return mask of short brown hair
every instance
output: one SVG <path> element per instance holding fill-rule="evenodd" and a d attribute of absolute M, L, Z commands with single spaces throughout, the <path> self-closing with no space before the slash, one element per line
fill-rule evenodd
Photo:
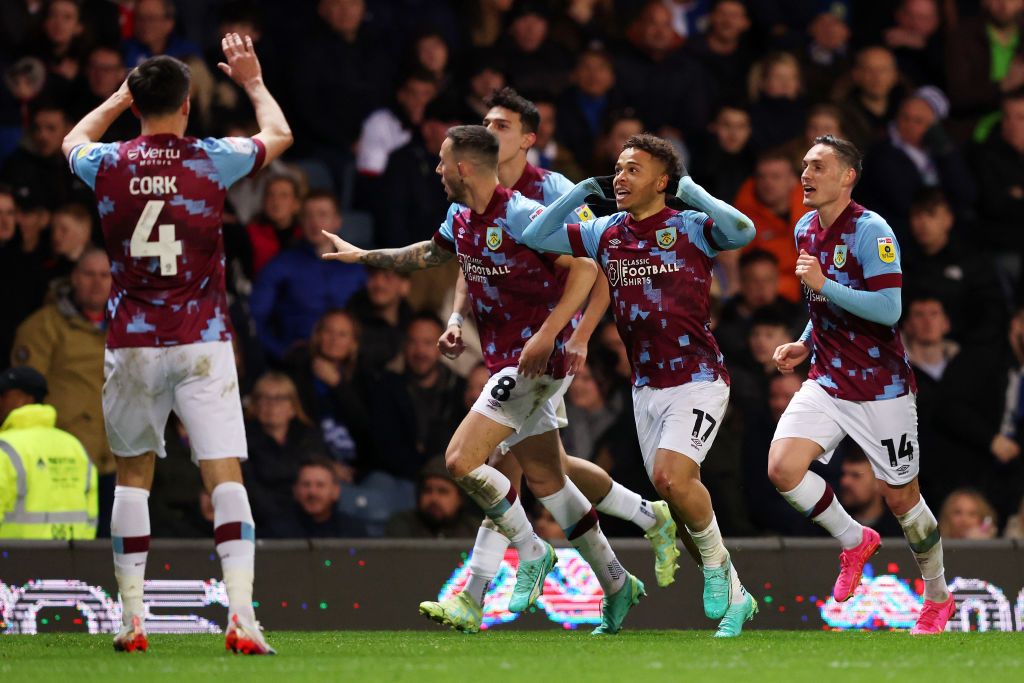
<path fill-rule="evenodd" d="M 833 152 L 841 163 L 854 170 L 856 174 L 854 186 L 859 182 L 862 174 L 862 166 L 863 156 L 859 149 L 850 141 L 836 137 L 832 135 L 825 135 L 814 138 L 814 145 L 820 144 L 832 148 Z"/>
<path fill-rule="evenodd" d="M 681 173 L 682 163 L 678 152 L 674 146 L 668 141 L 648 133 L 643 133 L 629 137 L 622 149 L 635 149 L 647 152 L 654 158 L 662 162 L 668 175 L 674 177 Z"/>
<path fill-rule="evenodd" d="M 87 208 L 81 204 L 77 203 L 69 203 L 61 206 L 54 211 L 53 216 L 65 215 L 81 224 L 92 225 L 92 216 Z"/>
<path fill-rule="evenodd" d="M 316 200 L 327 200 L 331 202 L 336 212 L 340 213 L 340 204 L 336 195 L 329 190 L 323 189 L 314 189 L 309 192 L 302 201 L 303 208 L 310 202 Z"/>
<path fill-rule="evenodd" d="M 485 127 L 481 125 L 460 125 L 451 127 L 447 132 L 447 138 L 452 141 L 452 150 L 458 155 L 469 154 L 486 167 L 496 169 L 498 162 L 499 144 L 496 136 Z"/>

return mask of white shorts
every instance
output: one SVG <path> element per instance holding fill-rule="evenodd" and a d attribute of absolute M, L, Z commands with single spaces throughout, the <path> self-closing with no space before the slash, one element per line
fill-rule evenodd
<path fill-rule="evenodd" d="M 104 363 L 103 411 L 111 452 L 123 458 L 154 452 L 160 457 L 166 457 L 164 434 L 169 415 L 172 410 L 180 417 L 188 433 L 194 461 L 234 457 L 244 460 L 248 455 L 233 348 L 231 342 L 219 341 L 170 347 L 147 347 L 106 349 Z"/>
<path fill-rule="evenodd" d="M 865 453 L 877 478 L 893 485 L 907 484 L 919 474 L 918 429 L 916 398 L 912 393 L 895 399 L 857 402 L 833 398 L 815 380 L 806 380 L 783 413 L 774 435 L 773 441 L 785 438 L 803 438 L 816 442 L 825 452 L 818 459 L 827 463 L 843 438 L 848 435 Z"/>
<path fill-rule="evenodd" d="M 680 453 L 701 464 L 714 441 L 727 409 L 730 390 L 725 381 L 720 378 L 712 382 L 692 382 L 671 388 L 633 387 L 634 414 L 639 443 L 648 475 L 653 478 L 655 459 L 658 448 Z"/>
<path fill-rule="evenodd" d="M 548 375 L 532 378 L 518 375 L 518 367 L 507 367 L 492 375 L 471 409 L 516 431 L 499 445 L 503 454 L 521 440 L 567 426 L 563 398 L 572 380 L 572 375 L 558 380 Z"/>

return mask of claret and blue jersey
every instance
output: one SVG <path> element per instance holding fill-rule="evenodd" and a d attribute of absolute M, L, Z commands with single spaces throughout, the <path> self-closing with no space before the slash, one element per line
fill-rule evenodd
<path fill-rule="evenodd" d="M 805 288 L 812 327 L 811 339 L 812 357 L 809 376 L 835 398 L 853 401 L 866 401 L 890 399 L 916 392 L 915 380 L 897 328 L 869 321 L 849 312 L 822 295 Z M 804 215 L 794 227 L 796 248 L 818 258 L 826 277 L 854 290 L 876 291 L 902 287 L 899 246 L 891 229 L 881 216 L 852 201 L 829 229 L 822 229 L 817 210 Z"/>
<path fill-rule="evenodd" d="M 225 286 L 225 262 L 222 231 L 223 207 L 227 189 L 236 181 L 262 167 L 265 150 L 260 140 L 249 138 L 199 139 L 160 133 L 115 143 L 89 143 L 76 146 L 69 156 L 71 171 L 94 189 L 113 276 L 108 305 L 108 347 L 154 347 L 231 340 Z"/>

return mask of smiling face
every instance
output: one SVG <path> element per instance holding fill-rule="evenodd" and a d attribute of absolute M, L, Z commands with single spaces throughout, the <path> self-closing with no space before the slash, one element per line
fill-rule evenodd
<path fill-rule="evenodd" d="M 617 209 L 629 211 L 645 207 L 655 201 L 664 192 L 669 178 L 663 163 L 645 151 L 634 148 L 626 148 L 621 153 L 616 164 L 613 185 Z"/>
<path fill-rule="evenodd" d="M 808 151 L 803 160 L 804 169 L 801 175 L 801 182 L 803 190 L 803 204 L 813 209 L 817 209 L 848 196 L 851 192 L 856 178 L 856 172 L 850 167 L 842 163 L 835 153 L 832 147 L 822 144 L 816 144 Z"/>

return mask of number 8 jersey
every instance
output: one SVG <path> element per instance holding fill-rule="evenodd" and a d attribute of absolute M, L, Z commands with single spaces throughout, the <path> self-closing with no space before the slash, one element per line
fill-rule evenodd
<path fill-rule="evenodd" d="M 223 209 L 227 189 L 239 179 L 261 168 L 266 151 L 259 140 L 248 138 L 198 139 L 167 134 L 142 136 L 126 142 L 82 144 L 75 147 L 69 156 L 70 170 L 94 190 L 112 272 L 112 285 L 107 307 L 108 348 L 172 346 L 231 339 L 225 288 L 225 262 L 222 231 Z"/>

